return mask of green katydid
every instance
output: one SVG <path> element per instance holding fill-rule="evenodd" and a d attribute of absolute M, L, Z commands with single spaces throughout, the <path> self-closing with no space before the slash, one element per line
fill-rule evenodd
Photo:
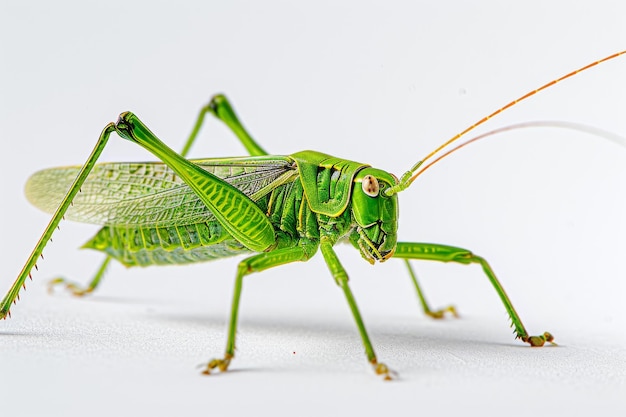
<path fill-rule="evenodd" d="M 234 356 L 239 304 L 244 276 L 280 265 L 310 259 L 319 248 L 335 282 L 343 290 L 363 342 L 367 358 L 376 373 L 390 380 L 390 369 L 378 360 L 348 283 L 348 276 L 332 247 L 339 242 L 350 242 L 369 263 L 382 262 L 392 258 L 404 259 L 426 314 L 439 319 L 447 312 L 457 314 L 451 306 L 434 312 L 428 306 L 408 260 L 429 260 L 480 265 L 498 294 L 512 322 L 516 337 L 535 347 L 554 340 L 549 331 L 535 337 L 529 334 L 487 261 L 468 250 L 451 246 L 427 243 L 397 242 L 398 193 L 408 188 L 415 179 L 434 163 L 470 142 L 466 142 L 441 155 L 443 149 L 497 114 L 544 89 L 591 67 L 626 53 L 622 51 L 567 74 L 513 101 L 454 136 L 417 163 L 399 179 L 394 175 L 358 162 L 350 161 L 313 151 L 303 151 L 287 156 L 269 156 L 246 131 L 225 96 L 217 94 L 202 110 L 181 154 L 177 154 L 163 143 L 131 112 L 122 113 L 117 121 L 105 127 L 88 159 L 82 167 L 51 168 L 35 173 L 27 183 L 27 196 L 33 204 L 54 214 L 18 277 L 0 304 L 0 318 L 6 318 L 43 250 L 62 218 L 103 225 L 85 247 L 105 252 L 106 258 L 89 285 L 84 288 L 62 279 L 54 280 L 51 284 L 63 284 L 76 295 L 85 295 L 97 287 L 112 257 L 127 266 L 139 266 L 192 263 L 248 253 L 237 269 L 225 354 L 222 358 L 208 361 L 204 373 L 208 374 L 215 370 L 226 371 Z M 242 143 L 251 156 L 189 160 L 185 158 L 199 131 L 207 112 L 224 122 Z M 152 152 L 162 162 L 146 163 L 96 163 L 112 132 Z M 429 165 L 424 163 L 438 155 Z"/>

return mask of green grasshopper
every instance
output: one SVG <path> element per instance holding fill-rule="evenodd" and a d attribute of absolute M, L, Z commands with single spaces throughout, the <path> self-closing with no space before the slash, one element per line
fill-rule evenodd
<path fill-rule="evenodd" d="M 110 260 L 115 259 L 126 266 L 141 266 L 192 263 L 243 254 L 250 255 L 240 262 L 237 269 L 225 352 L 223 358 L 210 360 L 203 372 L 208 374 L 215 370 L 226 371 L 234 358 L 239 306 L 244 276 L 295 261 L 307 261 L 320 249 L 332 276 L 344 293 L 360 334 L 367 358 L 376 373 L 389 380 L 392 374 L 388 367 L 378 360 L 348 282 L 348 276 L 333 248 L 337 242 L 350 242 L 370 264 L 394 258 L 404 259 L 426 315 L 439 319 L 447 312 L 457 315 L 453 307 L 433 311 L 429 307 L 408 260 L 426 260 L 480 265 L 502 301 L 514 327 L 516 338 L 535 347 L 554 342 L 550 332 L 535 336 L 529 335 L 511 302 L 486 260 L 466 249 L 438 244 L 397 241 L 398 203 L 397 194 L 406 189 L 429 166 L 468 143 L 459 145 L 428 164 L 423 163 L 470 131 L 511 106 L 562 80 L 598 64 L 626 53 L 622 51 L 572 72 L 541 87 L 508 104 L 459 133 L 417 163 L 399 179 L 394 175 L 362 163 L 346 160 L 314 151 L 303 151 L 287 156 L 269 156 L 245 129 L 225 96 L 217 95 L 202 109 L 182 152 L 177 154 L 156 137 L 132 112 L 122 113 L 116 123 L 109 123 L 102 132 L 90 156 L 82 167 L 51 168 L 36 173 L 27 181 L 26 196 L 36 206 L 54 215 L 15 282 L 0 304 L 0 318 L 6 318 L 43 250 L 62 218 L 102 225 L 101 230 L 83 246 L 104 252 L 107 257 L 86 288 L 60 278 L 50 284 L 63 284 L 75 295 L 85 295 L 97 287 Z M 197 136 L 208 112 L 228 126 L 250 154 L 246 157 L 189 160 L 185 158 Z M 161 162 L 137 163 L 96 163 L 112 132 L 152 152 Z"/>

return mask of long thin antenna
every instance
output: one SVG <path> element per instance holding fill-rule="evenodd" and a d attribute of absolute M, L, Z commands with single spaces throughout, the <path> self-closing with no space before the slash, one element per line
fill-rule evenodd
<path fill-rule="evenodd" d="M 576 123 L 559 121 L 532 121 L 507 126 L 492 130 L 474 137 L 460 144 L 440 155 L 429 163 L 422 166 L 420 170 L 415 173 L 414 177 L 420 176 L 429 168 L 446 157 L 472 143 L 485 138 L 509 131 L 528 128 L 558 128 L 575 130 L 592 135 L 598 136 L 608 140 L 621 146 L 626 147 L 626 138 L 611 132 L 588 125 Z"/>
<path fill-rule="evenodd" d="M 504 111 L 524 100 L 558 83 L 579 73 L 605 62 L 626 54 L 626 49 L 584 66 L 561 77 L 553 80 L 534 90 L 514 100 L 485 117 L 481 119 L 445 142 L 430 153 L 424 158 L 416 163 L 411 169 L 404 174 L 397 185 L 389 188 L 384 192 L 387 196 L 402 191 L 410 186 L 417 176 L 414 174 L 421 165 L 440 151 L 466 134 L 489 120 Z"/>

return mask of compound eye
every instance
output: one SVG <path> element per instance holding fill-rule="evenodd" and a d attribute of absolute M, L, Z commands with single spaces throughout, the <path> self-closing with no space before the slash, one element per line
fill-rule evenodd
<path fill-rule="evenodd" d="M 365 194 L 371 197 L 377 197 L 379 193 L 379 185 L 378 181 L 374 176 L 370 175 L 366 175 L 362 181 L 362 189 Z"/>

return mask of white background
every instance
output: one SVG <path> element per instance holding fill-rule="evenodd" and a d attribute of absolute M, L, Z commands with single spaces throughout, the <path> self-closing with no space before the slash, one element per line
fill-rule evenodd
<path fill-rule="evenodd" d="M 533 129 L 504 134 L 472 146 L 434 167 L 401 196 L 400 240 L 446 243 L 469 248 L 489 259 L 531 333 L 553 332 L 561 346 L 532 349 L 512 339 L 502 305 L 478 267 L 419 263 L 417 268 L 433 305 L 457 304 L 463 319 L 435 322 L 423 317 L 401 261 L 369 267 L 351 247 L 338 248 L 379 357 L 400 375 L 397 382 L 385 383 L 371 373 L 347 305 L 319 256 L 307 263 L 283 267 L 247 278 L 242 298 L 237 356 L 229 373 L 203 378 L 196 366 L 222 353 L 236 259 L 188 267 L 129 269 L 113 265 L 96 295 L 83 299 L 46 295 L 45 282 L 59 273 L 86 283 L 103 257 L 97 253 L 75 250 L 98 228 L 63 221 L 22 299 L 12 310 L 13 318 L 0 324 L 0 401 L 3 415 L 168 415 L 290 415 L 479 413 L 525 415 L 532 411 L 576 415 L 592 411 L 623 416 L 626 375 L 626 266 L 623 261 L 626 250 L 626 150 L 597 136 L 552 129 Z M 274 1 L 185 3 L 112 1 L 98 3 L 58 1 L 0 5 L 0 183 L 2 196 L 0 286 L 8 290 L 50 217 L 27 204 L 22 185 L 37 168 L 83 163 L 103 126 L 125 110 L 135 111 L 167 144 L 180 149 L 199 108 L 216 92 L 226 92 L 246 125 L 265 148 L 278 155 L 313 149 L 364 162 L 399 175 L 440 143 L 504 104 L 554 78 L 626 47 L 625 8 L 621 1 L 571 2 L 438 2 L 317 2 L 309 7 Z M 626 57 L 570 79 L 493 119 L 483 130 L 536 119 L 576 121 L 626 136 Z M 211 119 L 192 153 L 196 156 L 241 155 L 244 150 L 223 126 Z M 102 160 L 150 160 L 145 150 L 113 137 Z"/>

